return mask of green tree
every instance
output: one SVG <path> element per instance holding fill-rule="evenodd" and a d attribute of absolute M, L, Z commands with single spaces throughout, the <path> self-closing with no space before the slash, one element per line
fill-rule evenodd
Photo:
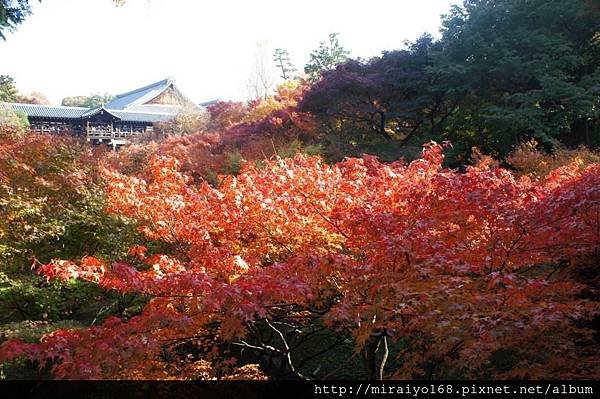
<path fill-rule="evenodd" d="M 23 22 L 23 20 L 31 13 L 29 0 L 0 0 L 0 39 L 6 40 L 5 33 L 7 31 L 13 31 L 17 25 Z"/>
<path fill-rule="evenodd" d="M 433 65 L 432 55 L 437 45 L 430 35 L 424 35 L 412 43 L 407 43 L 407 49 L 386 52 L 369 60 L 349 60 L 330 71 L 324 72 L 321 79 L 312 85 L 299 104 L 300 110 L 310 113 L 322 122 L 319 131 L 326 133 L 327 152 L 334 159 L 344 158 L 349 152 L 358 155 L 363 152 L 374 152 L 383 159 L 391 160 L 400 157 L 411 158 L 419 154 L 424 137 L 434 137 L 442 133 L 446 119 L 456 110 L 456 104 L 446 99 L 450 89 L 429 72 Z"/>
<path fill-rule="evenodd" d="M 100 106 L 106 104 L 114 98 L 111 94 L 107 93 L 102 94 L 98 93 L 95 93 L 88 96 L 78 96 L 66 97 L 63 99 L 61 104 L 64 106 L 70 106 L 92 108 Z"/>
<path fill-rule="evenodd" d="M 300 108 L 311 113 L 324 123 L 322 131 L 333 132 L 353 146 L 375 139 L 387 138 L 417 148 L 424 142 L 449 140 L 455 145 L 449 157 L 456 163 L 466 162 L 473 147 L 502 156 L 507 155 L 520 142 L 534 138 L 548 149 L 554 148 L 556 141 L 568 146 L 584 144 L 590 147 L 600 146 L 600 38 L 598 1 L 575 0 L 567 2 L 556 0 L 467 0 L 460 6 L 454 6 L 443 20 L 442 39 L 435 41 L 427 34 L 407 46 L 406 50 L 387 52 L 370 60 L 350 60 L 333 69 L 321 71 L 317 81 L 305 95 Z"/>
<path fill-rule="evenodd" d="M 287 50 L 281 48 L 277 48 L 274 52 L 274 61 L 277 67 L 281 72 L 281 79 L 287 80 L 291 78 L 293 73 L 297 71 L 297 70 L 291 61 L 289 54 Z"/>
<path fill-rule="evenodd" d="M 15 111 L 11 109 L 0 106 L 0 141 L 8 139 L 11 140 L 24 136 L 29 128 L 29 122 L 26 114 L 20 111 Z"/>
<path fill-rule="evenodd" d="M 87 98 L 87 96 L 69 96 L 71 97 L 66 97 L 62 99 L 61 104 L 63 106 L 83 106 L 83 104 Z"/>
<path fill-rule="evenodd" d="M 0 102 L 15 102 L 18 95 L 18 91 L 16 87 L 14 79 L 10 76 L 6 75 L 0 75 Z"/>
<path fill-rule="evenodd" d="M 310 80 L 314 81 L 318 80 L 323 72 L 330 71 L 334 69 L 339 64 L 344 62 L 348 59 L 349 51 L 344 48 L 340 43 L 338 37 L 338 33 L 330 33 L 327 41 L 320 42 L 319 48 L 311 52 L 309 61 L 304 70 L 309 77 Z"/>
<path fill-rule="evenodd" d="M 446 132 L 451 139 L 467 148 L 474 145 L 505 155 L 515 144 L 531 136 L 548 145 L 557 139 L 569 144 L 599 145 L 600 141 L 592 138 L 600 135 L 598 96 L 600 92 L 600 54 L 597 41 L 599 16 L 590 6 L 594 2 L 549 0 L 518 1 L 514 0 L 465 0 L 462 6 L 454 6 L 443 22 L 441 49 L 430 72 L 438 77 L 438 81 L 451 89 L 446 99 L 460 103 L 456 111 L 448 121 Z"/>

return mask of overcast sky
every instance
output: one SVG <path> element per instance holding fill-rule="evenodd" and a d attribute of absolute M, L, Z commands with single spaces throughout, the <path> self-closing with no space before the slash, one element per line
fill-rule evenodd
<path fill-rule="evenodd" d="M 0 41 L 0 74 L 13 75 L 21 92 L 41 91 L 56 105 L 63 97 L 98 92 L 121 93 L 172 76 L 180 88 L 188 97 L 197 102 L 219 99 L 247 99 L 246 80 L 251 69 L 252 56 L 259 42 L 266 43 L 270 52 L 278 47 L 287 48 L 299 70 L 308 62 L 309 53 L 331 32 L 339 32 L 342 44 L 351 51 L 351 56 L 367 58 L 388 50 L 402 48 L 406 39 L 412 40 L 426 32 L 438 35 L 441 17 L 456 0 L 236 0 L 129 0 L 125 6 L 116 7 L 112 0 L 43 0 L 39 4 L 33 0 L 33 13 L 13 34 L 7 34 L 7 42 Z"/>

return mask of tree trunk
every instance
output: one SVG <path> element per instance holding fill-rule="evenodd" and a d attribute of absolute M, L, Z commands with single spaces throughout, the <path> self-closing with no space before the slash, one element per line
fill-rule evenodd
<path fill-rule="evenodd" d="M 585 145 L 589 148 L 591 149 L 592 147 L 591 139 L 589 131 L 589 119 L 585 119 L 584 127 L 585 137 Z"/>
<path fill-rule="evenodd" d="M 382 111 L 377 111 L 372 113 L 370 117 L 371 121 L 371 128 L 378 133 L 388 140 L 390 140 L 393 138 L 385 131 L 386 121 L 386 114 Z M 375 121 L 377 114 L 379 117 L 379 121 Z"/>
<path fill-rule="evenodd" d="M 380 338 L 371 336 L 367 342 L 364 348 L 364 356 L 366 376 L 367 380 L 377 380 L 378 375 L 378 371 L 376 357 L 377 344 Z"/>
<path fill-rule="evenodd" d="M 366 378 L 371 381 L 382 380 L 383 378 L 383 369 L 387 360 L 388 352 L 388 348 L 385 333 L 371 335 L 371 336 L 365 345 L 363 352 L 365 364 Z M 377 362 L 377 353 L 382 342 L 384 346 L 384 353 L 381 362 Z"/>

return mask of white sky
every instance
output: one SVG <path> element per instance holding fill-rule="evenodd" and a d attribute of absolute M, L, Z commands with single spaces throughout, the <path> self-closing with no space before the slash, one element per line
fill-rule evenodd
<path fill-rule="evenodd" d="M 219 99 L 247 99 L 246 81 L 251 69 L 251 60 L 258 42 L 266 42 L 270 53 L 277 47 L 286 48 L 300 71 L 308 60 L 309 54 L 331 32 L 338 32 L 342 45 L 351 51 L 351 56 L 367 58 L 388 50 L 402 48 L 404 39 L 412 40 L 426 32 L 438 35 L 440 17 L 458 0 L 300 0 L 129 0 L 124 7 L 116 7 L 111 0 L 44 0 L 40 3 L 32 0 L 33 14 L 13 33 L 7 34 L 7 42 L 0 41 L 0 74 L 13 75 L 21 92 L 41 91 L 56 105 L 63 97 L 89 94 L 95 92 L 118 94 L 172 76 L 185 95 L 197 102 Z"/>

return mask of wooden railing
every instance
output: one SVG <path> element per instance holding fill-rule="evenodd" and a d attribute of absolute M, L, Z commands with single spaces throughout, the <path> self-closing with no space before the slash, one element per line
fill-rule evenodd
<path fill-rule="evenodd" d="M 144 132 L 138 131 L 124 131 L 116 130 L 94 129 L 91 128 L 87 130 L 87 138 L 90 139 L 124 139 L 129 137 L 141 135 Z"/>

